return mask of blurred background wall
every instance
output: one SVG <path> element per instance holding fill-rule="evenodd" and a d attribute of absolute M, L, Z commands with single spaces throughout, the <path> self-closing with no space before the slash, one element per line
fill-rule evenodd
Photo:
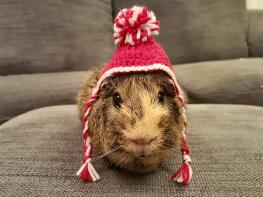
<path fill-rule="evenodd" d="M 263 9 L 263 0 L 247 0 L 247 8 L 250 9 Z"/>

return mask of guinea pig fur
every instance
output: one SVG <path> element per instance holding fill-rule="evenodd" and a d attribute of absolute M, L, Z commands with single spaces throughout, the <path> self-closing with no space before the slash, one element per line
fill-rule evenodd
<path fill-rule="evenodd" d="M 90 113 L 89 131 L 93 146 L 101 155 L 105 155 L 111 163 L 126 170 L 138 173 L 142 173 L 150 171 L 154 169 L 170 156 L 175 149 L 180 147 L 180 143 L 182 136 L 181 131 L 184 125 L 182 104 L 177 97 L 172 83 L 166 73 L 159 71 L 148 73 L 137 73 L 114 76 L 106 79 L 102 85 L 99 99 L 94 104 Z M 102 68 L 98 68 L 88 78 L 78 94 L 77 101 L 80 119 L 82 120 L 84 107 L 91 94 L 92 90 L 96 85 Z"/>

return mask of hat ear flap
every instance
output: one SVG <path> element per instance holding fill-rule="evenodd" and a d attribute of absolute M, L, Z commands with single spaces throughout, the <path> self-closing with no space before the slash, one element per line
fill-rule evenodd
<path fill-rule="evenodd" d="M 190 181 L 192 177 L 191 159 L 190 156 L 190 149 L 187 142 L 186 137 L 186 130 L 187 126 L 185 113 L 185 109 L 183 107 L 183 117 L 185 125 L 183 129 L 182 130 L 181 149 L 182 158 L 183 162 L 181 166 L 171 177 L 172 180 L 185 185 L 189 184 Z"/>

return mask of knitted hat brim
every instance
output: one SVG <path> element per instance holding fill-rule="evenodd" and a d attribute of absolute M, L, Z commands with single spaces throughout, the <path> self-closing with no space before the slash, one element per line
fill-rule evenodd
<path fill-rule="evenodd" d="M 132 73 L 158 71 L 162 71 L 166 73 L 172 80 L 176 89 L 176 93 L 181 102 L 184 104 L 184 99 L 182 90 L 177 81 L 174 73 L 172 69 L 169 67 L 165 65 L 156 63 L 156 64 L 149 65 L 143 66 L 121 66 L 112 68 L 104 72 L 100 77 L 95 88 L 93 89 L 91 97 L 92 96 L 93 98 L 96 94 L 98 97 L 98 93 L 100 90 L 101 85 L 106 78 L 113 76 L 117 74 L 127 74 Z"/>

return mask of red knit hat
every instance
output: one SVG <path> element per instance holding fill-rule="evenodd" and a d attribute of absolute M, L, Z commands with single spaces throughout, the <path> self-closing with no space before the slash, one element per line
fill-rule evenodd
<path fill-rule="evenodd" d="M 83 164 L 76 174 L 86 181 L 95 181 L 100 178 L 91 163 L 92 148 L 91 139 L 88 133 L 89 113 L 93 104 L 100 95 L 100 90 L 102 82 L 107 78 L 119 74 L 127 74 L 135 72 L 142 72 L 165 71 L 172 81 L 173 81 L 176 93 L 184 108 L 184 100 L 182 91 L 176 79 L 170 62 L 166 54 L 157 42 L 153 39 L 151 35 L 158 35 L 159 25 L 160 24 L 157 20 L 153 12 L 144 7 L 135 6 L 129 9 L 124 9 L 120 11 L 114 21 L 114 41 L 118 46 L 112 58 L 105 66 L 97 83 L 97 86 L 93 89 L 92 94 L 85 106 L 84 110 L 85 114 L 83 118 L 84 127 L 83 134 L 84 143 L 83 148 L 85 155 L 83 160 Z M 172 180 L 185 184 L 189 184 L 192 174 L 190 154 L 189 148 L 186 141 L 185 134 L 186 125 L 185 110 L 183 110 L 185 121 L 185 127 L 182 132 L 183 136 L 181 144 L 181 150 L 183 159 L 183 163 L 180 169 L 174 173 L 171 177 Z"/>

